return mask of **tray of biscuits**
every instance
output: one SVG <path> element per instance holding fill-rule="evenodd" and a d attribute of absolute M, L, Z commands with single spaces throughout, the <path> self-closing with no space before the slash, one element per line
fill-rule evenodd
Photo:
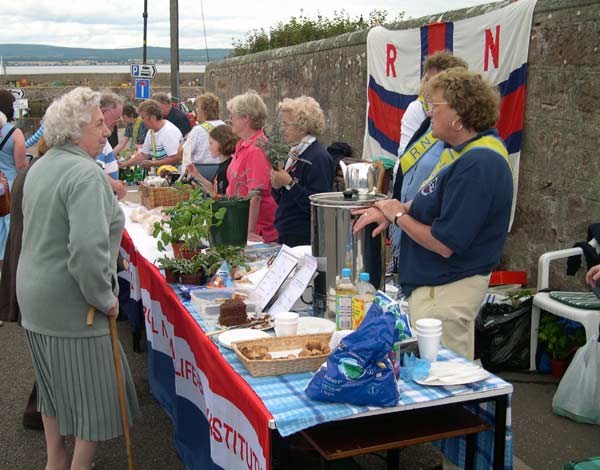
<path fill-rule="evenodd" d="M 232 346 L 238 357 L 253 377 L 257 377 L 297 373 L 311 371 L 316 371 L 323 362 L 325 362 L 330 352 L 329 344 L 331 333 L 274 337 L 259 339 L 233 342 Z"/>

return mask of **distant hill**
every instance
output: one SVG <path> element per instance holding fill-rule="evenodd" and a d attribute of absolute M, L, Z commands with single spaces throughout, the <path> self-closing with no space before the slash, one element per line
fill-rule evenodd
<path fill-rule="evenodd" d="M 18 62 L 44 61 L 55 62 L 91 61 L 102 62 L 125 63 L 142 60 L 142 48 L 107 49 L 74 48 L 43 45 L 19 44 L 0 44 L 0 55 L 5 63 Z M 170 63 L 170 49 L 165 47 L 147 47 L 147 58 L 149 62 Z M 196 49 L 179 49 L 180 62 L 206 62 L 206 50 Z M 218 60 L 228 57 L 232 49 L 208 49 L 209 60 Z"/>

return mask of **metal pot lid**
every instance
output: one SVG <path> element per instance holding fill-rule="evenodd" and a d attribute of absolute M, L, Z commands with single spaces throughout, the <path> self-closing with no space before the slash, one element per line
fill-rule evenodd
<path fill-rule="evenodd" d="M 371 206 L 374 202 L 387 199 L 387 196 L 379 193 L 359 193 L 355 191 L 348 190 L 343 192 L 329 192 L 316 194 L 309 196 L 312 205 L 324 207 L 347 207 L 349 208 L 365 206 Z"/>

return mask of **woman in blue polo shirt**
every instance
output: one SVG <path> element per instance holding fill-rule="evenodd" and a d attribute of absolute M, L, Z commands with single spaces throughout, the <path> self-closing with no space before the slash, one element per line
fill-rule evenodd
<path fill-rule="evenodd" d="M 497 90 L 486 82 L 480 74 L 469 72 L 461 68 L 454 68 L 441 73 L 430 81 L 428 103 L 433 136 L 445 142 L 445 148 L 430 176 L 423 182 L 413 200 L 404 204 L 395 199 L 377 202 L 371 209 L 358 211 L 361 215 L 354 228 L 355 232 L 372 222 L 380 226 L 373 232 L 373 236 L 394 222 L 407 236 L 402 237 L 399 264 L 399 282 L 409 302 L 409 308 L 412 322 L 424 317 L 440 318 L 443 322 L 442 344 L 468 358 L 474 358 L 474 322 L 488 285 L 491 272 L 499 262 L 507 236 L 513 193 L 512 174 L 506 147 L 493 127 L 498 118 L 500 98 Z"/>

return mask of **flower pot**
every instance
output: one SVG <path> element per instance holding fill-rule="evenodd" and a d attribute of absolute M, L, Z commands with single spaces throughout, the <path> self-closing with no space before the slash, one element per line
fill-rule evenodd
<path fill-rule="evenodd" d="M 191 259 L 195 256 L 200 253 L 201 250 L 199 248 L 195 249 L 190 249 L 182 247 L 184 243 L 180 241 L 177 242 L 173 242 L 171 243 L 173 250 L 174 257 L 177 259 Z"/>
<path fill-rule="evenodd" d="M 212 226 L 210 230 L 210 242 L 211 246 L 224 246 L 228 245 L 237 246 L 246 246 L 248 233 L 248 223 L 250 203 L 250 199 L 216 199 L 213 204 L 213 213 L 223 207 L 227 210 L 220 226 Z"/>
<path fill-rule="evenodd" d="M 180 276 L 181 282 L 184 284 L 201 285 L 203 274 L 202 272 L 199 272 L 191 275 L 187 275 L 181 274 Z"/>
<path fill-rule="evenodd" d="M 569 362 L 565 360 L 553 359 L 551 361 L 551 376 L 560 381 L 565 373 L 568 366 Z"/>
<path fill-rule="evenodd" d="M 169 283 L 178 283 L 180 278 L 180 275 L 178 271 L 173 269 L 164 269 L 166 281 Z"/>

